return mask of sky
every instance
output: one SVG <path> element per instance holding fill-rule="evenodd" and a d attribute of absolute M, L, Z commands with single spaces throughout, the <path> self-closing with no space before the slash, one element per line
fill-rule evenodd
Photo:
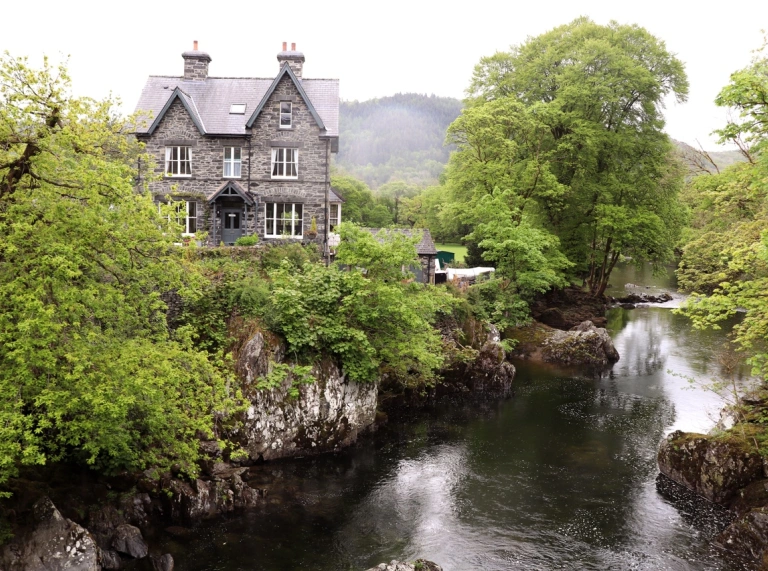
<path fill-rule="evenodd" d="M 638 24 L 666 43 L 667 48 L 684 62 L 691 87 L 687 103 L 666 102 L 667 132 L 676 139 L 717 151 L 713 130 L 724 125 L 727 113 L 712 102 L 733 72 L 749 64 L 753 50 L 763 45 L 763 28 L 768 28 L 768 0 L 717 1 L 710 9 L 705 2 L 684 0 L 646 0 L 642 2 L 552 0 L 457 2 L 385 0 L 380 2 L 299 0 L 265 1 L 133 0 L 129 3 L 76 0 L 40 0 L 33 2 L 9 2 L 3 5 L 0 50 L 27 57 L 37 66 L 45 54 L 54 61 L 67 60 L 75 93 L 100 98 L 112 94 L 122 99 L 124 113 L 132 112 L 148 75 L 182 75 L 183 69 L 182 51 L 191 50 L 194 39 L 212 58 L 208 74 L 220 77 L 274 77 L 279 69 L 276 57 L 283 42 L 295 42 L 306 58 L 304 77 L 340 79 L 341 97 L 345 100 L 364 100 L 400 93 L 413 92 L 463 98 L 475 65 L 481 57 L 494 54 L 583 15 L 602 25 L 614 20 L 624 24 Z"/>

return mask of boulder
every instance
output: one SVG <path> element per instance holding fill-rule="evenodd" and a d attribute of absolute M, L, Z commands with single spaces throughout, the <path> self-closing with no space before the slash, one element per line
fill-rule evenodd
<path fill-rule="evenodd" d="M 63 517 L 49 498 L 44 497 L 33 506 L 34 527 L 26 533 L 21 534 L 3 547 L 0 553 L 0 567 L 5 571 L 101 571 L 99 548 L 90 533 L 79 525 Z"/>
<path fill-rule="evenodd" d="M 506 398 L 510 396 L 512 391 L 512 384 L 516 371 L 513 365 L 507 361 L 507 354 L 500 342 L 500 333 L 494 325 L 486 325 L 487 330 L 484 341 L 480 335 L 476 342 L 480 347 L 474 359 L 466 363 L 462 362 L 456 363 L 448 370 L 442 372 L 443 379 L 437 386 L 437 397 L 447 394 L 464 393 L 471 393 L 474 397 L 489 398 Z"/>
<path fill-rule="evenodd" d="M 116 529 L 112 541 L 112 548 L 119 553 L 125 554 L 133 558 L 138 559 L 146 557 L 148 553 L 148 547 L 142 536 L 141 531 L 136 527 L 129 524 L 121 524 Z"/>
<path fill-rule="evenodd" d="M 419 559 L 411 563 L 394 560 L 389 563 L 383 563 L 366 571 L 442 571 L 442 567 L 434 563 L 423 559 Z"/>
<path fill-rule="evenodd" d="M 168 553 L 161 556 L 151 556 L 151 560 L 152 566 L 154 571 L 174 571 L 174 561 L 172 556 Z"/>
<path fill-rule="evenodd" d="M 719 439 L 699 434 L 676 431 L 669 435 L 660 446 L 657 457 L 660 471 L 671 479 L 685 486 L 713 502 L 725 505 L 743 488 L 755 481 L 763 478 L 763 460 L 759 453 L 745 444 L 732 439 L 728 440 Z"/>
<path fill-rule="evenodd" d="M 110 550 L 100 549 L 100 560 L 102 569 L 109 570 L 118 570 L 122 568 L 122 562 L 120 556 L 115 550 Z"/>
<path fill-rule="evenodd" d="M 217 477 L 212 480 L 197 479 L 192 484 L 179 480 L 171 480 L 168 486 L 170 493 L 170 515 L 173 520 L 192 521 L 210 518 L 239 509 L 254 507 L 258 504 L 263 496 L 263 491 L 252 488 L 242 480 L 241 475 L 247 468 L 233 468 L 227 469 L 220 467 Z"/>
<path fill-rule="evenodd" d="M 619 360 L 619 355 L 607 331 L 603 328 L 598 328 L 590 321 L 585 321 L 567 331 L 552 330 L 550 334 L 541 347 L 541 359 L 546 362 L 568 365 L 585 365 L 597 367 L 604 367 Z"/>
<path fill-rule="evenodd" d="M 764 565 L 768 562 L 768 506 L 752 510 L 729 526 L 716 539 L 716 543 L 723 548 L 755 561 L 763 563 L 762 569 L 768 568 Z"/>

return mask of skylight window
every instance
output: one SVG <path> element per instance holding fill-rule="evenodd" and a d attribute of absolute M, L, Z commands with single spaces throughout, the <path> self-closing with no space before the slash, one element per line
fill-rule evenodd
<path fill-rule="evenodd" d="M 244 114 L 246 110 L 246 104 L 231 104 L 230 110 L 230 114 Z"/>

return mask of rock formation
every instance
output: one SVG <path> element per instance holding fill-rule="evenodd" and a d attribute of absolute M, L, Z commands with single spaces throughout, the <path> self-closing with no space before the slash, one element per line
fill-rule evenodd
<path fill-rule="evenodd" d="M 93 537 L 86 529 L 68 519 L 64 518 L 48 497 L 43 497 L 33 506 L 34 527 L 14 539 L 3 547 L 0 553 L 0 568 L 6 571 L 99 571 L 103 568 L 100 563 L 99 550 Z"/>
<path fill-rule="evenodd" d="M 442 571 L 442 567 L 434 563 L 423 559 L 419 559 L 411 563 L 394 560 L 389 563 L 383 563 L 366 571 Z"/>

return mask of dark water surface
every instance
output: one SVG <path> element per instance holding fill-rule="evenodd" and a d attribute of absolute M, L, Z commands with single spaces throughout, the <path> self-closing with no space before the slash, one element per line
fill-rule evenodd
<path fill-rule="evenodd" d="M 185 538 L 161 537 L 162 548 L 173 553 L 178 570 L 276 570 L 361 571 L 386 560 L 422 557 L 438 562 L 448 571 L 531 569 L 735 570 L 744 568 L 720 556 L 708 543 L 718 524 L 664 499 L 657 490 L 656 450 L 661 437 L 675 429 L 707 431 L 715 424 L 722 402 L 715 393 L 691 388 L 681 374 L 707 381 L 719 373 L 715 358 L 725 334 L 693 332 L 686 320 L 665 307 L 643 307 L 633 310 L 611 310 L 608 325 L 622 358 L 609 374 L 597 379 L 520 362 L 512 400 L 484 405 L 446 405 L 399 426 L 392 425 L 355 448 L 333 456 L 276 463 L 259 467 L 252 484 L 269 489 L 264 508 L 200 526 Z M 669 288 L 672 282 L 623 268 L 613 281 Z"/>

